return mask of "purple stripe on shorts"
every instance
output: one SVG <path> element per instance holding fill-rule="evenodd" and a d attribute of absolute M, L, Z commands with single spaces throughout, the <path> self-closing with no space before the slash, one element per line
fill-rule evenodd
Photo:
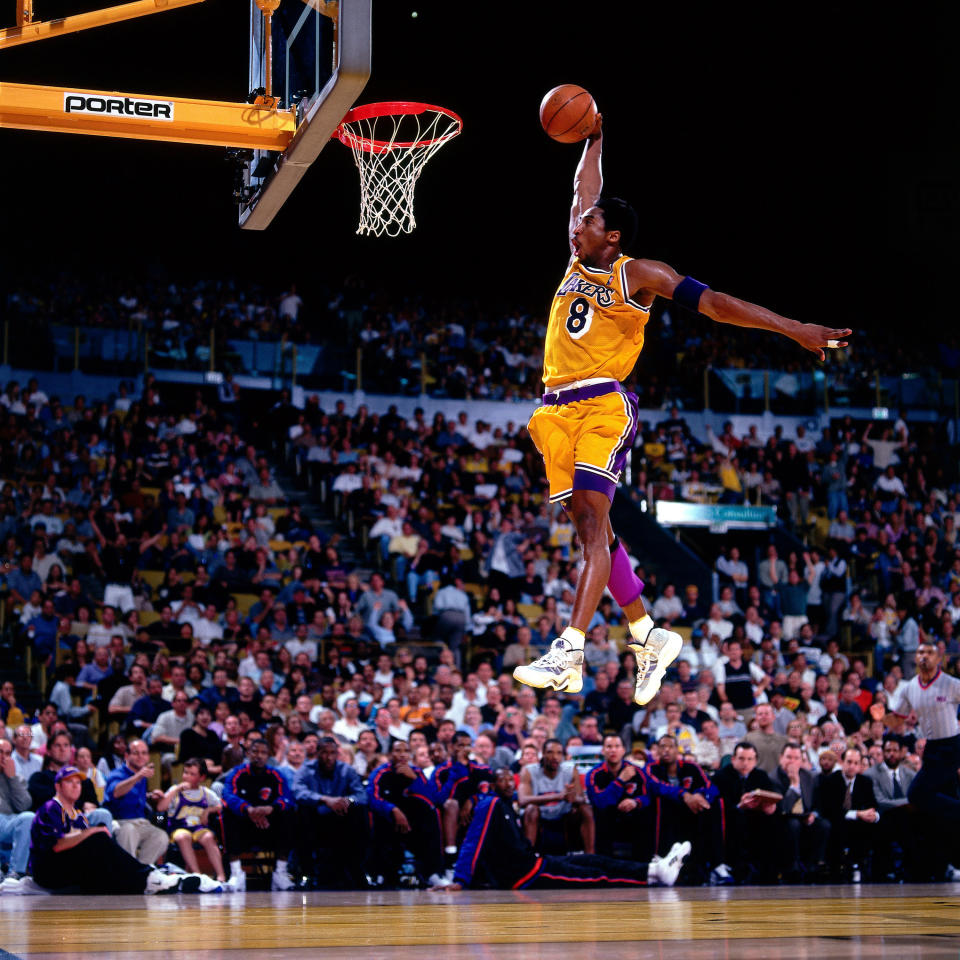
<path fill-rule="evenodd" d="M 605 477 L 587 470 L 576 468 L 574 474 L 573 490 L 590 490 L 604 493 L 612 503 L 616 490 L 616 484 Z"/>
<path fill-rule="evenodd" d="M 639 408 L 637 395 L 623 391 L 623 395 L 627 407 L 631 425 L 616 449 L 612 458 L 612 463 L 608 468 L 612 473 L 622 474 L 626 461 L 627 454 L 632 448 L 637 430 Z"/>

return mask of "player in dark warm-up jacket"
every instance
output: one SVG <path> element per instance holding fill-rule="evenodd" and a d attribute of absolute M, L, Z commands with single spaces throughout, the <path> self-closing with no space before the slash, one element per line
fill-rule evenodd
<path fill-rule="evenodd" d="M 443 875 L 443 856 L 439 810 L 449 793 L 438 794 L 435 782 L 426 778 L 421 770 L 410 763 L 411 753 L 407 741 L 394 741 L 387 762 L 374 770 L 369 779 L 367 788 L 374 838 L 374 854 L 385 878 L 393 879 L 402 859 L 402 847 L 407 847 L 414 856 L 418 873 L 433 885 Z"/>
<path fill-rule="evenodd" d="M 446 889 L 453 891 L 469 886 L 488 886 L 509 889 L 602 886 L 635 886 L 657 883 L 669 886 L 675 882 L 684 859 L 690 852 L 690 844 L 676 845 L 667 857 L 646 863 L 618 860 L 598 855 L 542 856 L 537 854 L 525 838 L 519 816 L 513 806 L 515 784 L 509 768 L 499 768 L 495 774 L 493 793 L 480 796 L 454 869 L 454 883 Z"/>

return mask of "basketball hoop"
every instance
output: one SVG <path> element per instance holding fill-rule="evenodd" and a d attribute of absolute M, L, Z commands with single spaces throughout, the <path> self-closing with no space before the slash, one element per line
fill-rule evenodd
<path fill-rule="evenodd" d="M 361 205 L 358 234 L 397 236 L 401 232 L 411 232 L 416 225 L 413 202 L 415 185 L 426 163 L 444 144 L 458 135 L 462 128 L 462 119 L 447 108 L 414 102 L 387 102 L 367 105 L 351 109 L 333 135 L 351 149 L 360 175 Z"/>

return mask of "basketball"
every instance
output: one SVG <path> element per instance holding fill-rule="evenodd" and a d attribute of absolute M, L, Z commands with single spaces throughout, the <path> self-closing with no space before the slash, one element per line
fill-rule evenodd
<path fill-rule="evenodd" d="M 562 143 L 573 143 L 584 140 L 595 127 L 598 112 L 596 104 L 590 93 L 581 87 L 571 84 L 562 84 L 549 91 L 542 100 L 540 107 L 540 120 L 544 130 L 552 139 Z"/>

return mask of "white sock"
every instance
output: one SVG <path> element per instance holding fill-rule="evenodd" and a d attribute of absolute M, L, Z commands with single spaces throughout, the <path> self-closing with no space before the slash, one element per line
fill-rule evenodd
<path fill-rule="evenodd" d="M 629 624 L 629 631 L 633 639 L 640 643 L 644 643 L 650 631 L 654 626 L 654 622 L 649 615 L 644 615 L 643 617 Z"/>
<path fill-rule="evenodd" d="M 561 634 L 561 638 L 569 642 L 574 650 L 583 650 L 585 645 L 585 633 L 571 626 L 568 626 Z"/>
<path fill-rule="evenodd" d="M 455 845 L 449 845 L 445 847 L 444 852 L 446 854 L 456 854 L 458 849 Z"/>
<path fill-rule="evenodd" d="M 278 872 L 282 874 L 286 874 L 288 867 L 287 861 L 278 859 L 275 864 L 275 872 Z"/>
<path fill-rule="evenodd" d="M 234 876 L 240 876 L 243 872 L 241 862 L 240 860 L 235 860 L 230 863 L 231 875 Z"/>

